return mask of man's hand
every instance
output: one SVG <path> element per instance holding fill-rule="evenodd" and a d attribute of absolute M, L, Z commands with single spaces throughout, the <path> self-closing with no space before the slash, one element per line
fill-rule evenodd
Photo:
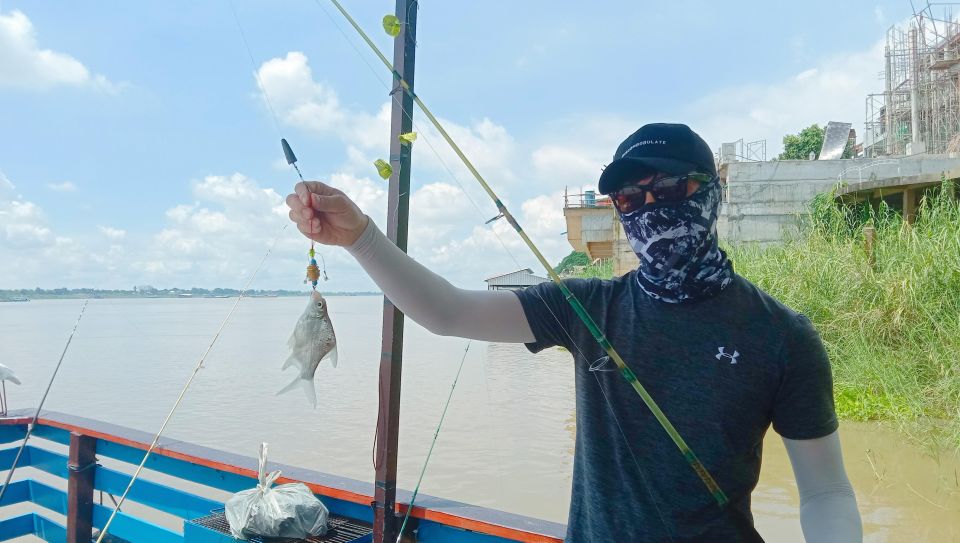
<path fill-rule="evenodd" d="M 343 192 L 318 181 L 299 182 L 295 187 L 294 192 L 286 197 L 286 203 L 290 209 L 289 217 L 305 236 L 317 242 L 328 245 L 350 246 L 357 240 L 367 226 L 369 219 Z"/>

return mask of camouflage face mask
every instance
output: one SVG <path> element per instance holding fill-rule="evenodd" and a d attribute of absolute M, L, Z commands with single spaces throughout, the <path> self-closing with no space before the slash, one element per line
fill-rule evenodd
<path fill-rule="evenodd" d="M 671 303 L 695 301 L 716 295 L 732 281 L 732 265 L 719 247 L 716 226 L 721 198 L 721 186 L 715 181 L 704 186 L 689 198 L 678 203 L 646 205 L 637 210 L 620 216 L 627 238 L 640 261 L 637 276 L 640 287 L 649 295 L 656 299 Z"/>

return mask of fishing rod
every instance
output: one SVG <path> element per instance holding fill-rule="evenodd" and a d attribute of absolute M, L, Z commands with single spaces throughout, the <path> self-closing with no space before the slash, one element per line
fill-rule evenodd
<path fill-rule="evenodd" d="M 34 429 L 37 424 L 41 411 L 60 368 L 81 320 L 84 314 L 88 300 L 84 300 L 77 319 L 69 336 L 44 393 L 34 415 L 32 422 L 28 426 L 27 431 L 9 470 L 2 488 L 0 488 L 0 504 L 7 489 L 18 464 L 20 458 Z"/>
<path fill-rule="evenodd" d="M 289 225 L 284 224 L 280 232 L 273 241 L 251 275 L 246 284 L 238 295 L 237 299 L 223 320 L 206 349 L 202 354 L 171 409 L 164 420 L 125 489 L 116 504 L 108 520 L 100 531 L 95 543 L 101 543 L 106 535 L 109 528 L 126 499 L 133 485 L 140 475 L 147 461 L 157 445 L 167 425 L 180 405 L 188 389 L 203 366 L 204 362 L 219 338 L 222 332 L 266 260 L 272 252 L 277 241 Z"/>
<path fill-rule="evenodd" d="M 398 89 L 403 91 L 416 103 L 494 203 L 498 211 L 514 229 L 527 247 L 545 269 L 549 277 L 558 287 L 568 303 L 594 339 L 615 364 L 619 373 L 635 391 L 677 447 L 692 470 L 696 473 L 719 506 L 723 509 L 729 503 L 729 499 L 703 464 L 682 437 L 616 350 L 580 301 L 566 285 L 487 182 L 434 115 L 356 21 L 337 0 L 330 1 L 391 73 L 398 84 Z M 321 0 L 315 0 L 319 5 Z"/>

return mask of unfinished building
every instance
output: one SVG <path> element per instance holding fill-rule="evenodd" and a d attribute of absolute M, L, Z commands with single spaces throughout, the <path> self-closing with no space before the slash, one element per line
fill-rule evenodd
<path fill-rule="evenodd" d="M 884 59 L 884 91 L 867 96 L 865 107 L 866 116 L 863 151 L 866 157 L 899 156 L 927 153 L 941 154 L 960 151 L 960 27 L 948 9 L 942 18 L 933 17 L 932 8 L 928 6 L 914 16 L 908 27 L 898 26 L 892 27 L 887 31 Z"/>

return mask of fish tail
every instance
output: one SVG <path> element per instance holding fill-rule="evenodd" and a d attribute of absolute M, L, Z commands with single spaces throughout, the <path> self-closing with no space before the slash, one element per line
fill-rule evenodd
<path fill-rule="evenodd" d="M 299 386 L 303 388 L 308 400 L 315 409 L 317 405 L 317 400 L 314 382 L 312 379 L 306 379 L 298 376 L 290 383 L 278 392 L 277 395 L 285 393 Z"/>

